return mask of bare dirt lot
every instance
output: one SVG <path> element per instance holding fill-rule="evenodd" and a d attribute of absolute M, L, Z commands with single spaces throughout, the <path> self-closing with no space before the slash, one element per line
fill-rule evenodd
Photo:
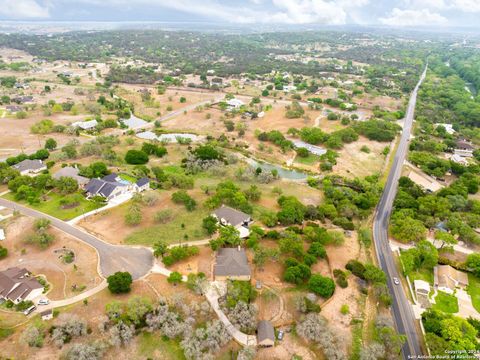
<path fill-rule="evenodd" d="M 357 141 L 349 144 L 345 144 L 343 149 L 339 151 L 340 156 L 337 159 L 337 165 L 334 166 L 333 170 L 335 174 L 347 177 L 363 177 L 381 172 L 385 161 L 385 156 L 381 154 L 385 147 L 391 145 L 388 143 L 383 143 L 372 141 L 362 137 Z M 362 151 L 362 146 L 368 148 L 369 152 Z"/>
<path fill-rule="evenodd" d="M 48 248 L 43 250 L 34 245 L 26 244 L 24 240 L 32 230 L 33 219 L 23 216 L 7 219 L 5 227 L 6 239 L 1 244 L 9 250 L 9 256 L 2 261 L 2 269 L 14 266 L 25 267 L 37 275 L 44 274 L 51 285 L 47 297 L 54 301 L 78 295 L 81 289 L 87 290 L 94 287 L 100 283 L 101 279 L 97 272 L 98 257 L 94 249 L 78 241 L 57 229 L 52 228 L 48 231 L 55 236 L 55 242 Z M 61 257 L 62 251 L 56 251 L 64 248 L 73 251 L 75 258 L 72 263 L 66 264 Z M 76 285 L 77 289 L 73 290 L 72 285 Z"/>

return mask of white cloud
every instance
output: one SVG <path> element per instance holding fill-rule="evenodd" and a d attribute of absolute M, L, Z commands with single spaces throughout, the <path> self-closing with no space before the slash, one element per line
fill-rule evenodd
<path fill-rule="evenodd" d="M 225 5 L 219 0 L 135 0 L 76 0 L 80 2 L 103 6 L 120 6 L 124 8 L 136 6 L 147 6 L 152 7 L 157 6 L 215 19 L 221 22 L 244 23 L 272 23 L 305 24 L 315 23 L 320 24 L 346 24 L 349 9 L 366 5 L 370 0 L 257 0 L 239 1 L 238 5 Z M 68 0 L 52 0 L 58 2 L 68 3 Z"/>
<path fill-rule="evenodd" d="M 49 18 L 49 4 L 41 4 L 35 0 L 0 0 L 0 15 L 13 19 L 28 18 Z"/>
<path fill-rule="evenodd" d="M 480 1 L 478 0 L 452 0 L 452 7 L 461 11 L 468 13 L 473 13 L 480 12 Z"/>
<path fill-rule="evenodd" d="M 437 13 L 432 13 L 429 9 L 413 10 L 412 9 L 402 10 L 398 8 L 394 8 L 388 16 L 378 19 L 383 24 L 393 26 L 420 26 L 443 25 L 448 23 L 448 19 L 441 15 Z"/>

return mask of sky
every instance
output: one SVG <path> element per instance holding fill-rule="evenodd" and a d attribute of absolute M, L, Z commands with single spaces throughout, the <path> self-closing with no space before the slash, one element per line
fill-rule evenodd
<path fill-rule="evenodd" d="M 423 26 L 432 28 L 449 27 L 480 27 L 480 0 L 221 0 L 42 0 L 0 0 L 0 20 L 15 20 L 24 21 L 28 20 L 57 21 L 153 21 L 246 24 L 330 25 L 374 25 L 416 27 Z"/>

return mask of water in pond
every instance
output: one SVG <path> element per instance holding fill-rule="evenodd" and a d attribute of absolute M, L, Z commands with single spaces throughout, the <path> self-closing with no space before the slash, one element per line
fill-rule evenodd
<path fill-rule="evenodd" d="M 265 171 L 270 171 L 274 169 L 277 170 L 279 177 L 284 179 L 291 180 L 302 180 L 307 179 L 308 175 L 304 173 L 299 171 L 286 169 L 280 166 L 271 164 L 270 163 L 260 162 L 252 159 L 248 159 L 247 162 L 252 166 L 256 168 L 258 167 Z"/>

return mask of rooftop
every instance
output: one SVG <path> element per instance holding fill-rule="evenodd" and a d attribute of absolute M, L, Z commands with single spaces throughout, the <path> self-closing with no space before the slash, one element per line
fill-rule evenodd
<path fill-rule="evenodd" d="M 214 215 L 218 218 L 219 221 L 223 220 L 229 224 L 233 226 L 237 226 L 249 221 L 251 219 L 250 215 L 240 211 L 224 205 L 221 206 L 221 207 L 214 211 Z"/>
<path fill-rule="evenodd" d="M 216 263 L 214 269 L 214 276 L 251 276 L 251 271 L 248 262 L 245 250 L 242 248 L 222 248 L 217 251 Z"/>

